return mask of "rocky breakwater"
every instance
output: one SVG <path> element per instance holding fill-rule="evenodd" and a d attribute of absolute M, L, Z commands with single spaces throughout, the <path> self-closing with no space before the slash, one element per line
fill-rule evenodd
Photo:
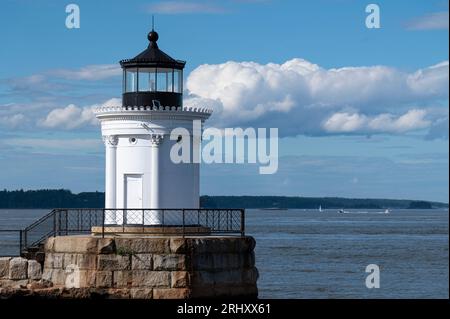
<path fill-rule="evenodd" d="M 41 276 L 37 268 L 37 262 L 21 258 L 7 259 L 0 259 L 0 283 L 4 282 L 0 296 L 38 296 L 60 298 L 123 298 L 146 299 L 172 299 L 233 297 L 256 298 L 258 293 L 257 288 L 258 271 L 255 266 L 255 257 L 254 253 L 255 241 L 252 237 L 211 237 L 207 236 L 189 237 L 163 237 L 143 236 L 102 238 L 91 236 L 62 236 L 48 239 L 45 245 L 45 259 Z M 17 274 L 18 263 L 23 271 L 26 263 L 26 273 Z"/>

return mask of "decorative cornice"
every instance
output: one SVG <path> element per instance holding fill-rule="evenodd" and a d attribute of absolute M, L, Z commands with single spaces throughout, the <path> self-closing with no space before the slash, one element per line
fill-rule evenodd
<path fill-rule="evenodd" d="M 109 135 L 107 136 L 103 136 L 103 140 L 105 144 L 105 146 L 117 146 L 118 144 L 118 136 L 116 135 Z"/>
<path fill-rule="evenodd" d="M 150 137 L 150 141 L 152 146 L 157 147 L 163 142 L 164 136 L 163 134 L 151 134 Z"/>
<path fill-rule="evenodd" d="M 193 107 L 186 107 L 180 108 L 182 107 L 168 106 L 112 106 L 108 107 L 99 107 L 94 109 L 94 114 L 109 113 L 124 113 L 124 114 L 136 112 L 155 113 L 165 112 L 184 113 L 189 112 L 212 114 L 212 110 L 207 108 Z"/>

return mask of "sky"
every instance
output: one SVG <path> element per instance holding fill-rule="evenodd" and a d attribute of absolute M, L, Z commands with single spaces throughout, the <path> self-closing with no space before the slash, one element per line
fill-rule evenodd
<path fill-rule="evenodd" d="M 145 49 L 153 15 L 161 49 L 173 57 L 187 61 L 184 73 L 184 105 L 213 108 L 214 112 L 207 124 L 218 128 L 231 127 L 279 128 L 279 168 L 276 174 L 260 175 L 256 164 L 202 164 L 201 193 L 207 195 L 252 195 L 331 196 L 362 198 L 399 198 L 448 201 L 449 170 L 448 135 L 449 126 L 448 1 L 438 0 L 353 1 L 347 0 L 283 1 L 279 0 L 99 1 L 71 1 L 80 7 L 80 29 L 66 28 L 66 7 L 70 2 L 55 0 L 3 0 L 0 17 L 0 189 L 66 188 L 76 192 L 104 190 L 104 150 L 99 125 L 91 110 L 100 105 L 120 105 L 122 81 L 119 60 L 133 57 Z M 376 3 L 380 9 L 380 28 L 366 28 L 366 5 Z"/>

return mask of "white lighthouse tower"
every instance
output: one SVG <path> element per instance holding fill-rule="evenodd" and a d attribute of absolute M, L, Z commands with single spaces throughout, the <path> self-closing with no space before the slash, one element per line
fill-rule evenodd
<path fill-rule="evenodd" d="M 148 35 L 149 47 L 134 58 L 120 61 L 123 72 L 123 86 L 122 105 L 115 107 L 103 107 L 95 110 L 96 117 L 100 120 L 103 139 L 106 147 L 105 216 L 105 224 L 124 224 L 157 225 L 162 224 L 160 210 L 164 208 L 199 208 L 199 163 L 192 160 L 199 148 L 202 124 L 198 132 L 193 129 L 195 120 L 201 124 L 211 115 L 211 110 L 199 108 L 184 108 L 182 100 L 183 84 L 183 69 L 186 61 L 175 60 L 159 49 L 157 44 L 158 34 L 153 29 Z M 190 151 L 190 161 L 179 163 L 172 161 L 170 154 L 175 144 L 185 142 L 183 139 L 189 139 Z M 177 217 L 173 216 L 168 223 L 177 224 Z M 174 137 L 171 131 L 178 128 L 177 132 L 183 132 Z M 132 210 L 142 210 L 143 214 L 132 214 Z M 122 209 L 126 209 L 126 213 L 118 213 Z"/>

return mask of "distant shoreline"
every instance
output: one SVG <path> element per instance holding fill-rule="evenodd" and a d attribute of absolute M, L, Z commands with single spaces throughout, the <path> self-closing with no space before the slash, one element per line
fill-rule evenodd
<path fill-rule="evenodd" d="M 200 203 L 202 208 L 222 208 L 231 207 L 255 209 L 317 209 L 320 207 L 323 209 L 421 209 L 448 208 L 448 203 L 421 200 L 371 199 L 348 198 L 332 197 L 302 197 L 280 196 L 205 196 L 201 196 Z M 41 209 L 64 208 L 104 208 L 104 192 L 84 192 L 75 194 L 68 190 L 61 189 L 57 190 L 43 189 L 45 190 L 30 190 L 26 191 L 22 190 L 10 191 L 6 190 L 0 191 L 0 209 Z"/>

